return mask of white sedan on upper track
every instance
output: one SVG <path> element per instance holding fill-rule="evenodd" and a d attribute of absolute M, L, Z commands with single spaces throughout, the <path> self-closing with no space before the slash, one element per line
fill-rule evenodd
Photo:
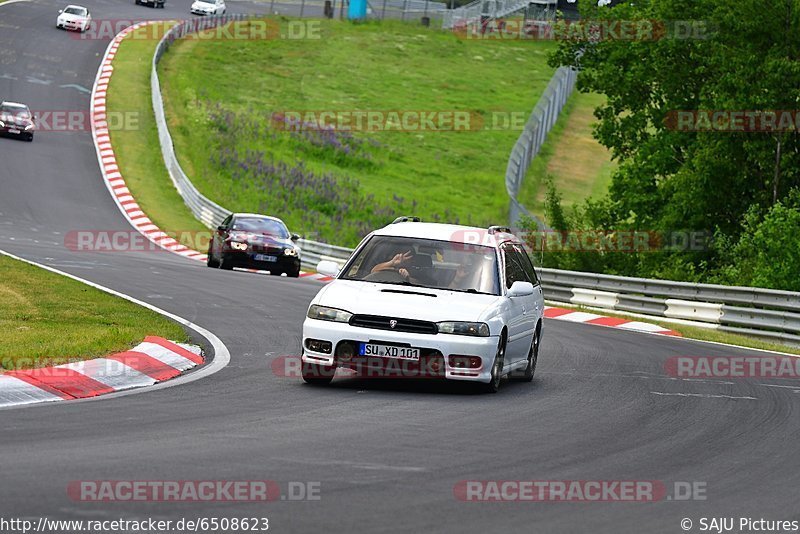
<path fill-rule="evenodd" d="M 91 15 L 88 9 L 84 7 L 76 5 L 69 5 L 59 12 L 56 24 L 57 28 L 69 30 L 76 30 L 80 32 L 85 32 L 91 25 Z"/>
<path fill-rule="evenodd" d="M 223 15 L 226 11 L 226 6 L 224 0 L 195 0 L 191 6 L 191 13 L 201 15 Z"/>
<path fill-rule="evenodd" d="M 542 291 L 533 265 L 520 240 L 503 227 L 480 228 L 419 222 L 417 218 L 402 217 L 387 227 L 374 231 L 363 240 L 339 273 L 338 265 L 328 261 L 320 262 L 316 270 L 337 278 L 321 290 L 311 302 L 303 327 L 302 354 L 302 374 L 306 383 L 329 384 L 337 367 L 348 368 L 366 376 L 409 377 L 433 377 L 476 382 L 486 391 L 496 392 L 504 374 L 529 382 L 535 373 L 542 330 L 544 305 Z"/>

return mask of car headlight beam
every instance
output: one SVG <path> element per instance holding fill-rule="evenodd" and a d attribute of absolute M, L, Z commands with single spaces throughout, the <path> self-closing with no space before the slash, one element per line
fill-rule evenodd
<path fill-rule="evenodd" d="M 447 321 L 437 323 L 438 332 L 444 334 L 464 335 L 480 337 L 488 337 L 490 334 L 489 326 L 485 323 L 479 322 L 469 322 Z"/>
<path fill-rule="evenodd" d="M 317 305 L 311 305 L 307 313 L 307 317 L 313 319 L 323 320 L 337 322 L 349 322 L 353 314 L 344 310 Z"/>

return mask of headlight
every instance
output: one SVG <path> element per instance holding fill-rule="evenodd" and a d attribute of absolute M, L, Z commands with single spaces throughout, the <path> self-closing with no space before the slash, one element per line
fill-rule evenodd
<path fill-rule="evenodd" d="M 0 121 L 0 127 L 5 127 L 5 123 L 2 121 Z"/>
<path fill-rule="evenodd" d="M 316 305 L 312 305 L 307 312 L 307 318 L 338 322 L 349 322 L 349 321 L 353 314 L 349 312 L 339 309 Z"/>
<path fill-rule="evenodd" d="M 235 250 L 243 250 L 241 251 L 247 250 L 249 244 L 245 243 L 235 242 L 231 242 L 231 247 Z"/>
<path fill-rule="evenodd" d="M 442 322 L 437 323 L 438 333 L 448 334 L 465 335 L 481 337 L 488 337 L 490 333 L 489 327 L 486 323 L 476 322 Z"/>
<path fill-rule="evenodd" d="M 34 126 L 34 124 L 30 124 L 26 126 L 25 126 L 24 130 L 27 131 L 33 128 Z"/>
<path fill-rule="evenodd" d="M 292 248 L 286 248 L 283 253 L 285 256 L 289 256 L 296 257 L 298 254 L 296 249 Z"/>

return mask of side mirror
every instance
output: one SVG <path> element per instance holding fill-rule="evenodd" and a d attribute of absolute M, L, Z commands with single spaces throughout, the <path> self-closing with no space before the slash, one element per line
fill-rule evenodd
<path fill-rule="evenodd" d="M 298 234 L 291 234 L 290 238 L 293 242 L 298 240 L 300 239 L 300 235 Z"/>
<path fill-rule="evenodd" d="M 511 288 L 508 289 L 507 296 L 512 298 L 532 295 L 534 291 L 534 286 L 529 282 L 521 281 L 517 281 L 512 284 Z"/>
<path fill-rule="evenodd" d="M 63 10 L 59 10 L 58 12 L 59 14 L 63 13 Z"/>
<path fill-rule="evenodd" d="M 316 269 L 318 273 L 328 276 L 334 277 L 338 276 L 340 270 L 340 266 L 336 263 L 332 261 L 328 260 L 321 260 L 317 265 Z"/>
<path fill-rule="evenodd" d="M 223 225 L 221 225 L 217 227 L 217 230 L 220 231 L 225 231 L 226 227 Z"/>

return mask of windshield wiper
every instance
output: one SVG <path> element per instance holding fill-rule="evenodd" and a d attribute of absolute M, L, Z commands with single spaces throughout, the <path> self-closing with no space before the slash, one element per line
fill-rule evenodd
<path fill-rule="evenodd" d="M 473 294 L 477 294 L 488 295 L 497 296 L 493 294 L 488 292 L 478 291 L 478 290 L 474 288 L 462 289 L 454 289 L 450 288 L 449 290 L 451 291 L 468 293 Z"/>

